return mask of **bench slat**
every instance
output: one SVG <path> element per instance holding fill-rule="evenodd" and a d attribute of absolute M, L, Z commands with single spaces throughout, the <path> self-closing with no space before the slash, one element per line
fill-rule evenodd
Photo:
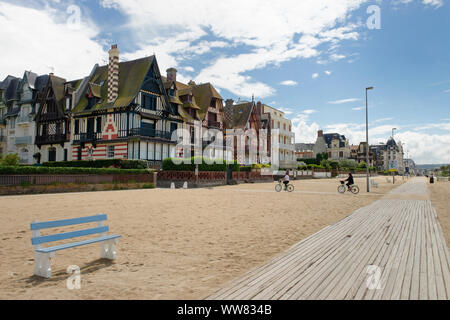
<path fill-rule="evenodd" d="M 80 237 L 89 235 L 101 233 L 109 231 L 109 227 L 107 226 L 101 226 L 103 227 L 99 227 L 88 229 L 75 231 L 51 235 L 43 236 L 32 238 L 32 244 L 35 245 L 51 242 L 74 238 L 76 237 Z"/>
<path fill-rule="evenodd" d="M 95 222 L 107 220 L 107 215 L 105 214 L 100 214 L 98 215 L 86 217 L 69 219 L 53 221 L 43 222 L 31 223 L 31 230 L 36 230 L 66 226 Z"/>
<path fill-rule="evenodd" d="M 104 236 L 100 237 L 72 243 L 55 246 L 46 248 L 37 249 L 36 252 L 43 253 L 48 253 L 57 251 L 71 248 L 90 244 L 106 241 L 116 239 L 122 237 L 119 235 L 111 235 L 109 236 Z"/>

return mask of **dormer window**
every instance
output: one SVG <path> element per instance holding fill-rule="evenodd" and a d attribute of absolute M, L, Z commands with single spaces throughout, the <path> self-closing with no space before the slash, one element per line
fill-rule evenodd
<path fill-rule="evenodd" d="M 216 108 L 216 100 L 214 99 L 212 99 L 210 103 L 210 107 L 212 108 Z"/>

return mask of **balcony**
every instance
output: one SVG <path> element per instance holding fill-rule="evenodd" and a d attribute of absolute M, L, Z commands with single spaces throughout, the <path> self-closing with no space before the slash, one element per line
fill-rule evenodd
<path fill-rule="evenodd" d="M 208 123 L 208 127 L 215 128 L 216 128 L 220 129 L 221 125 L 221 123 L 216 121 L 213 121 L 209 120 Z"/>
<path fill-rule="evenodd" d="M 74 143 L 80 143 L 93 142 L 102 140 L 102 135 L 101 133 L 97 133 L 91 132 L 93 133 L 85 133 L 75 134 L 74 137 Z"/>
<path fill-rule="evenodd" d="M 128 136 L 131 137 L 139 137 L 137 136 L 146 137 L 159 138 L 167 140 L 171 140 L 172 136 L 172 132 L 162 131 L 153 129 L 141 128 L 130 129 Z"/>
<path fill-rule="evenodd" d="M 32 137 L 30 136 L 26 136 L 22 137 L 16 137 L 15 140 L 15 145 L 27 145 L 32 143 Z"/>
<path fill-rule="evenodd" d="M 44 145 L 63 144 L 64 142 L 68 142 L 68 140 L 65 134 L 56 134 L 52 135 L 36 136 L 36 144 L 39 146 Z"/>
<path fill-rule="evenodd" d="M 1 137 L 0 135 L 0 143 L 5 142 L 6 142 L 7 138 L 7 137 L 2 135 Z"/>
<path fill-rule="evenodd" d="M 20 125 L 23 124 L 29 124 L 31 120 L 31 117 L 28 115 L 24 116 L 20 115 L 20 116 L 16 118 L 16 124 Z"/>

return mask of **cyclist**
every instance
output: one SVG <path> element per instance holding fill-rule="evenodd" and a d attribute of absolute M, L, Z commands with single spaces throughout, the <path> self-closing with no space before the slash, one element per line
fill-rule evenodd
<path fill-rule="evenodd" d="M 285 187 L 285 192 L 287 189 L 287 187 L 290 182 L 289 170 L 286 170 L 286 171 L 283 183 L 284 183 Z"/>
<path fill-rule="evenodd" d="M 349 172 L 348 177 L 345 181 L 348 181 L 346 185 L 347 185 L 349 191 L 351 191 L 351 186 L 354 185 L 354 179 L 351 173 L 352 172 Z"/>

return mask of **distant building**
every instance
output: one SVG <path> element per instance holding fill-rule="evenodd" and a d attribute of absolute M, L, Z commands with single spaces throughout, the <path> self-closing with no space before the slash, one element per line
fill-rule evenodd
<path fill-rule="evenodd" d="M 350 159 L 351 155 L 351 150 L 350 145 L 348 139 L 343 135 L 336 133 L 330 133 L 324 134 L 322 130 L 319 130 L 317 139 L 313 150 L 315 155 L 323 153 L 327 153 L 329 159 L 335 160 Z"/>
<path fill-rule="evenodd" d="M 404 162 L 405 171 L 406 173 L 415 174 L 416 172 L 416 166 L 415 162 L 411 159 L 404 159 L 403 164 Z"/>
<path fill-rule="evenodd" d="M 313 150 L 314 148 L 314 144 L 312 143 L 296 143 L 295 146 L 295 155 L 297 159 L 310 159 L 315 158 L 315 155 Z"/>
<path fill-rule="evenodd" d="M 280 168 L 292 169 L 297 167 L 297 159 L 295 155 L 295 148 L 294 144 L 295 136 L 294 132 L 292 132 L 292 122 L 285 117 L 285 113 L 279 110 L 269 106 L 263 104 L 264 113 L 269 113 L 271 116 L 271 120 L 272 138 L 273 136 L 273 130 L 278 130 L 279 134 L 279 160 Z"/>
<path fill-rule="evenodd" d="M 391 137 L 386 144 L 381 144 L 370 147 L 376 152 L 376 158 L 375 165 L 379 171 L 384 171 L 392 169 L 396 169 L 401 175 L 405 172 L 403 147 L 401 142 L 396 143 L 396 141 Z"/>

